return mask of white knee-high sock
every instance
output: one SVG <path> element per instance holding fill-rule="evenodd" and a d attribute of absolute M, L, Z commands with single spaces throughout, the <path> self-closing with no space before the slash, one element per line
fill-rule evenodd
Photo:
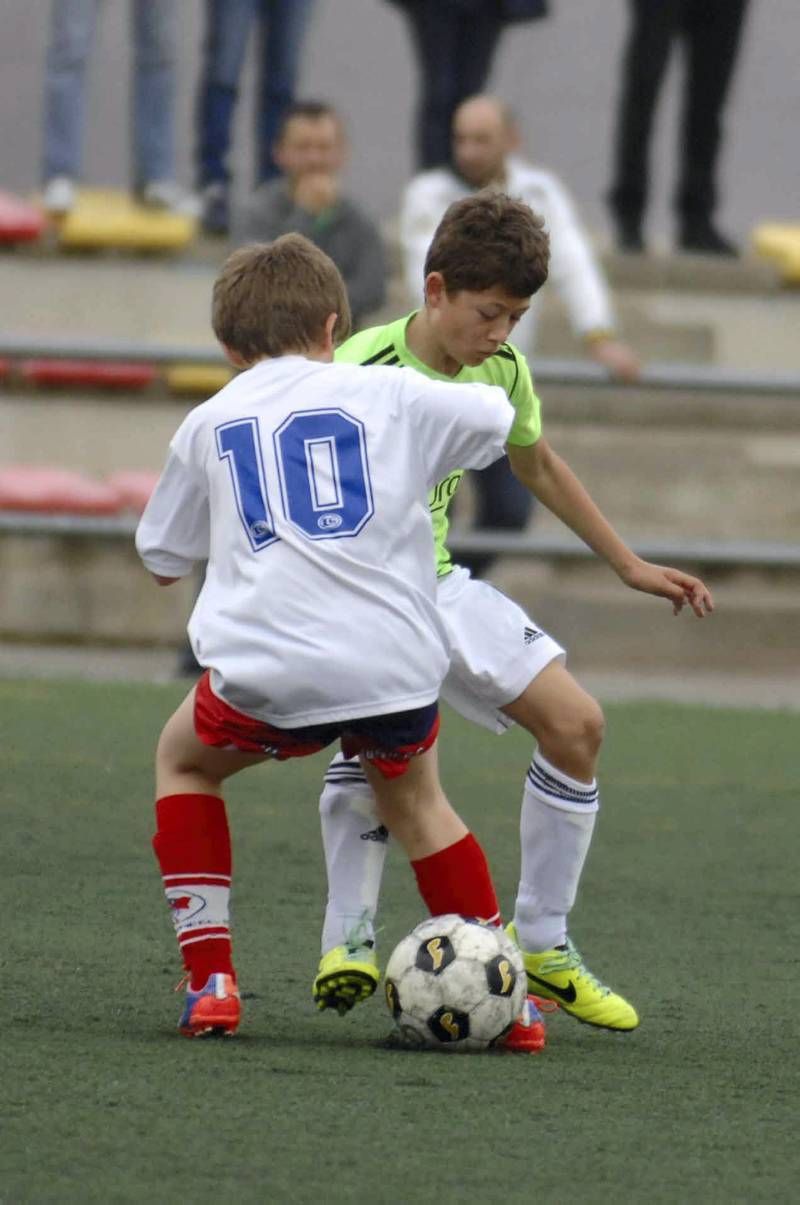
<path fill-rule="evenodd" d="M 567 918 L 574 903 L 580 878 L 591 840 L 599 801 L 596 781 L 588 784 L 575 780 L 552 765 L 537 751 L 534 756 L 526 778 L 521 815 L 521 874 L 514 916 L 514 923 L 522 949 L 535 952 L 551 949 L 566 942 Z"/>
<path fill-rule="evenodd" d="M 328 883 L 328 894 L 321 944 L 323 954 L 337 945 L 374 941 L 374 919 L 376 915 L 389 834 L 376 815 L 374 797 L 357 760 L 348 761 L 338 754 L 329 767 L 320 801 L 320 817 Z"/>

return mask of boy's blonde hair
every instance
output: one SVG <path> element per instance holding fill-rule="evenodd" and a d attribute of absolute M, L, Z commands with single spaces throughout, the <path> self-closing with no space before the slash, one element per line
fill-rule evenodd
<path fill-rule="evenodd" d="M 323 342 L 325 323 L 331 313 L 338 314 L 334 332 L 337 343 L 350 334 L 351 318 L 345 285 L 335 264 L 325 253 L 301 234 L 287 234 L 268 244 L 250 244 L 234 251 L 223 265 L 213 287 L 212 326 L 218 341 L 249 364 L 263 357 L 304 352 Z"/>

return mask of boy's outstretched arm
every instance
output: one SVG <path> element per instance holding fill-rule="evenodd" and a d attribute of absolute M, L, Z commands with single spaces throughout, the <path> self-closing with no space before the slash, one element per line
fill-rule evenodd
<path fill-rule="evenodd" d="M 687 603 L 699 619 L 713 610 L 713 600 L 710 591 L 700 579 L 676 569 L 655 565 L 641 559 L 619 537 L 570 468 L 542 437 L 535 443 L 525 447 L 509 445 L 507 450 L 514 474 L 538 499 L 614 569 L 623 582 L 634 589 L 668 599 L 673 605 L 673 613 L 678 614 Z"/>

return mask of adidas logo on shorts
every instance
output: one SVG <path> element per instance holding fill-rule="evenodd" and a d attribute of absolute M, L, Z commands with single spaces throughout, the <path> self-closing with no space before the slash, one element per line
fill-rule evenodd
<path fill-rule="evenodd" d="M 524 629 L 524 645 L 531 645 L 545 634 L 540 630 L 526 626 Z"/>

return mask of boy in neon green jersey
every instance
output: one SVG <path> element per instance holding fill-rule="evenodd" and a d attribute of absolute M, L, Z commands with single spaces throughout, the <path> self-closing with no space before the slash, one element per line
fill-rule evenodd
<path fill-rule="evenodd" d="M 451 665 L 441 695 L 466 717 L 499 733 L 515 722 L 529 731 L 538 743 L 524 785 L 521 822 L 521 874 L 511 931 L 523 951 L 531 992 L 554 1000 L 583 1022 L 615 1030 L 630 1030 L 639 1023 L 635 1008 L 591 974 L 566 932 L 599 806 L 595 767 L 603 733 L 602 709 L 565 669 L 563 649 L 508 598 L 453 564 L 446 548 L 447 508 L 462 475 L 454 472 L 432 492 L 430 503 L 437 545 L 437 603 L 451 642 Z M 642 561 L 619 538 L 578 480 L 542 436 L 539 404 L 524 357 L 506 340 L 547 276 L 548 244 L 542 223 L 527 206 L 500 193 L 484 191 L 450 206 L 433 238 L 425 266 L 425 307 L 397 321 L 356 335 L 339 350 L 336 358 L 367 364 L 392 364 L 440 379 L 474 380 L 503 385 L 517 413 L 506 445 L 513 473 L 533 494 L 602 557 L 628 587 L 670 600 L 676 614 L 687 603 L 699 618 L 712 610 L 711 594 L 697 577 Z M 377 822 L 370 793 L 357 764 L 336 757 L 328 770 L 320 803 L 329 888 L 320 966 L 313 989 L 318 1005 L 343 1011 L 372 993 L 378 981 L 373 928 L 387 836 Z"/>

